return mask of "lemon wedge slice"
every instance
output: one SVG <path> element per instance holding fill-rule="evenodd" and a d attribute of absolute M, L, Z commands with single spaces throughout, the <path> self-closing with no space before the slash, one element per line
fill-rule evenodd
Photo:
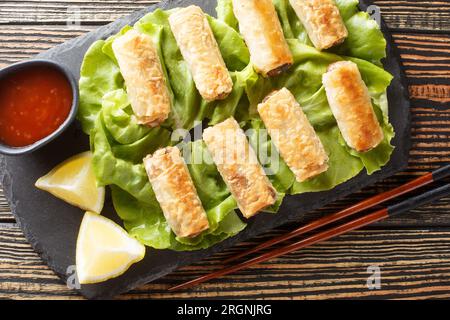
<path fill-rule="evenodd" d="M 37 180 L 35 186 L 40 189 L 46 191 L 59 198 L 86 211 L 101 213 L 104 205 L 105 193 L 105 187 L 97 187 L 95 175 L 92 166 L 92 152 L 84 152 L 65 161 L 53 169 L 46 175 Z"/>
<path fill-rule="evenodd" d="M 86 212 L 81 225 L 78 236 L 76 250 L 76 262 L 78 279 L 81 284 L 89 284 L 102 282 L 121 275 L 128 270 L 131 265 L 143 259 L 145 255 L 145 246 L 143 245 L 134 238 L 130 237 L 126 231 L 112 221 L 100 215 L 90 212 Z"/>

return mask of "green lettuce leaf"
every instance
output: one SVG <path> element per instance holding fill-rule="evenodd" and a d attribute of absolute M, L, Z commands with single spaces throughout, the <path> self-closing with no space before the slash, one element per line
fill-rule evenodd
<path fill-rule="evenodd" d="M 176 127 L 181 127 L 188 130 L 194 127 L 195 123 L 200 122 L 206 119 L 210 119 L 214 124 L 224 120 L 233 114 L 239 104 L 244 92 L 243 88 L 236 80 L 236 73 L 245 68 L 249 63 L 249 52 L 244 42 L 239 34 L 233 29 L 226 24 L 218 20 L 208 17 L 212 29 L 221 51 L 223 57 L 234 83 L 233 91 L 226 99 L 218 101 L 209 102 L 204 100 L 198 92 L 192 77 L 178 47 L 175 39 L 170 29 L 168 18 L 173 11 L 167 11 L 157 10 L 149 14 L 136 23 L 135 28 L 151 36 L 155 39 L 155 32 L 159 32 L 159 43 L 162 59 L 166 68 L 170 86 L 173 93 L 173 107 L 176 119 Z"/>
<path fill-rule="evenodd" d="M 159 148 L 171 144 L 171 132 L 162 127 L 152 128 L 144 126 L 138 124 L 136 120 L 128 100 L 128 96 L 124 90 L 120 89 L 107 94 L 103 97 L 102 110 L 102 120 L 108 132 L 115 142 L 111 144 L 111 149 L 116 157 L 137 164 L 142 162 L 142 160 L 146 155 L 155 151 Z"/>
<path fill-rule="evenodd" d="M 291 192 L 293 194 L 298 194 L 308 192 L 315 192 L 329 190 L 357 175 L 364 167 L 362 161 L 357 157 L 350 154 L 346 146 L 341 144 L 336 138 L 340 133 L 336 125 L 327 130 L 319 131 L 317 133 L 322 142 L 329 157 L 329 169 L 325 172 L 313 178 L 301 183 L 296 181 L 293 186 Z"/>
<path fill-rule="evenodd" d="M 118 90 L 112 91 L 104 95 L 102 105 L 103 118 L 106 126 L 109 128 L 109 131 L 114 139 L 121 144 L 130 144 L 145 136 L 152 129 L 138 124 L 136 121 L 131 108 L 127 93 L 122 89 Z"/>
<path fill-rule="evenodd" d="M 183 149 L 183 154 L 187 159 L 189 170 L 203 205 L 207 213 L 210 224 L 210 229 L 193 239 L 187 239 L 177 238 L 170 229 L 165 219 L 148 179 L 142 160 L 147 155 L 152 153 L 160 148 L 171 144 L 171 132 L 161 127 L 157 128 L 148 128 L 137 123 L 131 109 L 126 92 L 122 88 L 105 94 L 102 100 L 102 107 L 91 134 L 91 148 L 93 152 L 93 165 L 97 180 L 100 185 L 111 185 L 113 203 L 118 214 L 124 222 L 125 228 L 135 237 L 144 244 L 159 249 L 186 250 L 196 250 L 208 247 L 238 233 L 246 226 L 237 215 L 235 211 L 237 204 L 231 195 L 207 152 L 206 147 L 201 140 L 186 145 Z"/>
<path fill-rule="evenodd" d="M 274 78 L 264 78 L 259 75 L 249 66 L 241 75 L 246 83 L 245 88 L 250 103 L 249 112 L 252 118 L 259 119 L 256 110 L 257 105 L 263 100 L 266 95 L 275 89 L 287 87 L 294 95 L 317 132 L 330 158 L 330 169 L 321 175 L 306 182 L 300 183 L 295 182 L 290 193 L 297 193 L 329 190 L 355 176 L 365 167 L 368 174 L 377 171 L 389 161 L 393 148 L 390 142 L 393 137 L 393 129 L 389 122 L 388 116 L 387 99 L 381 99 L 392 79 L 391 75 L 381 68 L 369 62 L 359 59 L 339 56 L 331 53 L 321 52 L 292 38 L 288 43 L 294 58 L 293 71 Z M 385 135 L 384 141 L 374 150 L 364 153 L 357 153 L 346 146 L 337 127 L 335 119 L 330 109 L 322 82 L 322 76 L 329 64 L 344 59 L 350 60 L 356 63 L 368 88 Z M 282 172 L 290 169 L 282 166 Z M 289 175 L 280 174 L 279 176 L 284 177 Z"/>
<path fill-rule="evenodd" d="M 191 251 L 207 248 L 237 234 L 247 226 L 238 216 L 233 209 L 236 205 L 235 201 L 230 197 L 214 208 L 207 210 L 207 215 L 210 223 L 216 227 L 193 239 L 187 239 L 177 238 L 171 230 L 157 202 L 150 204 L 142 202 L 116 186 L 111 186 L 114 207 L 120 218 L 124 221 L 124 225 L 130 234 L 144 244 L 157 249 L 169 249 L 177 251 Z"/>
<path fill-rule="evenodd" d="M 386 41 L 376 21 L 372 20 L 368 13 L 359 11 L 358 6 L 359 0 L 335 0 L 348 31 L 349 35 L 342 45 L 326 50 L 339 54 L 364 59 L 381 66 L 381 59 L 386 56 Z M 281 22 L 284 34 L 287 39 L 297 39 L 302 43 L 313 47 L 306 31 L 289 2 L 289 0 L 273 0 L 276 9 Z M 227 23 L 233 28 L 238 29 L 238 23 L 233 13 L 232 0 L 218 0 L 217 10 L 219 19 Z"/>
<path fill-rule="evenodd" d="M 278 192 L 278 193 L 283 194 L 289 191 L 295 180 L 295 176 L 283 160 L 282 160 L 272 142 L 262 121 L 259 119 L 250 121 L 245 128 L 250 144 L 255 151 L 261 164 L 264 168 L 269 179 Z"/>
<path fill-rule="evenodd" d="M 115 40 L 126 33 L 127 32 L 132 29 L 132 27 L 127 25 L 123 28 L 122 28 L 120 32 L 108 38 L 104 43 L 102 48 L 102 52 L 106 55 L 117 65 L 118 65 L 115 55 L 113 51 L 112 45 Z"/>
<path fill-rule="evenodd" d="M 238 31 L 238 22 L 236 18 L 233 13 L 233 10 L 232 1 L 226 1 L 218 0 L 216 8 L 217 18 L 220 21 L 222 21 L 235 30 Z"/>
<path fill-rule="evenodd" d="M 137 239 L 145 245 L 158 249 L 165 249 L 170 248 L 173 235 L 169 226 L 157 201 L 147 202 L 140 201 L 136 198 L 116 185 L 112 185 L 111 187 L 113 203 L 115 210 L 124 223 L 124 225 L 129 234 Z"/>
<path fill-rule="evenodd" d="M 389 121 L 386 91 L 392 79 L 391 75 L 383 69 L 380 61 L 385 55 L 386 42 L 377 24 L 365 13 L 358 11 L 358 0 L 335 0 L 349 31 L 349 38 L 341 45 L 323 52 L 316 50 L 312 45 L 302 25 L 287 0 L 273 0 L 294 59 L 294 64 L 289 72 L 273 78 L 265 78 L 256 73 L 251 64 L 248 50 L 238 31 L 238 23 L 234 15 L 231 0 L 219 0 L 217 7 L 218 19 L 207 17 L 234 83 L 233 91 L 227 99 L 213 102 L 204 101 L 198 92 L 168 24 L 168 18 L 176 9 L 167 11 L 157 10 L 146 15 L 132 27 L 128 26 L 107 40 L 94 43 L 86 54 L 81 70 L 79 119 L 85 132 L 90 135 L 94 169 L 99 185 L 111 185 L 114 206 L 129 233 L 143 243 L 154 248 L 184 251 L 204 249 L 235 235 L 247 227 L 236 212 L 237 204 L 217 170 L 203 141 L 178 143 L 187 162 L 190 173 L 210 222 L 210 229 L 193 239 L 177 238 L 170 229 L 150 185 L 141 159 L 162 147 L 176 144 L 185 133 L 200 122 L 213 125 L 233 116 L 240 122 L 278 194 L 277 203 L 264 211 L 276 214 L 286 195 L 328 190 L 354 177 L 364 169 L 369 175 L 378 170 L 389 161 L 393 148 L 390 142 L 395 133 Z M 302 183 L 296 182 L 294 175 L 275 149 L 257 112 L 257 105 L 272 91 L 286 86 L 295 96 L 320 138 L 330 158 L 329 171 Z M 173 110 L 168 120 L 160 128 L 148 128 L 137 123 L 128 99 L 125 85 L 112 49 L 112 42 L 133 28 L 149 35 L 156 45 L 170 92 Z M 385 135 L 384 141 L 375 149 L 365 153 L 357 153 L 345 144 L 329 106 L 322 82 L 322 76 L 329 64 L 341 60 L 349 60 L 356 63 L 369 90 L 376 113 Z M 184 128 L 182 134 L 173 130 Z"/>
<path fill-rule="evenodd" d="M 104 95 L 109 92 L 123 87 L 123 79 L 117 66 L 101 51 L 105 42 L 103 40 L 99 40 L 90 47 L 85 56 L 81 67 L 79 84 L 80 100 L 78 115 L 78 120 L 81 122 L 83 130 L 86 134 L 90 134 L 90 132 L 93 128 L 98 115 L 102 107 L 101 103 Z"/>
<path fill-rule="evenodd" d="M 140 201 L 151 204 L 156 201 L 147 176 L 143 163 L 135 164 L 129 161 L 119 158 L 114 154 L 112 145 L 110 144 L 111 138 L 105 127 L 102 117 L 98 116 L 95 127 L 92 131 L 91 138 L 91 149 L 93 152 L 93 166 L 97 181 L 101 185 L 116 185 L 125 190 L 134 197 Z"/>
<path fill-rule="evenodd" d="M 159 249 L 170 249 L 180 251 L 186 251 L 204 249 L 235 235 L 244 229 L 246 225 L 235 212 L 237 206 L 236 202 L 227 189 L 216 168 L 213 163 L 208 164 L 209 160 L 205 161 L 190 161 L 196 159 L 200 160 L 204 157 L 209 157 L 205 146 L 202 141 L 187 143 L 182 153 L 186 159 L 190 173 L 208 217 L 210 228 L 195 238 L 179 238 L 174 235 L 167 223 L 161 209 L 152 192 L 148 198 L 154 200 L 144 202 L 123 189 L 123 187 L 132 190 L 125 184 L 118 186 L 112 186 L 112 196 L 115 210 L 124 222 L 125 227 L 133 236 L 146 245 Z"/>

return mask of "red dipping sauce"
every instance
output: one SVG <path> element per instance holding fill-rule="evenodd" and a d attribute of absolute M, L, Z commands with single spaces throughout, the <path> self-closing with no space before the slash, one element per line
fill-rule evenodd
<path fill-rule="evenodd" d="M 73 96 L 71 85 L 63 73 L 51 67 L 45 66 L 34 66 L 14 73 L 6 76 L 0 79 L 0 142 L 11 147 L 22 147 L 30 145 L 46 137 L 58 129 L 68 117 L 72 106 Z"/>

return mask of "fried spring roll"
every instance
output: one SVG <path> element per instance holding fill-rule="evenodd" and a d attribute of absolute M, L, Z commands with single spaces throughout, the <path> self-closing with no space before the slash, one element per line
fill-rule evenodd
<path fill-rule="evenodd" d="M 306 30 L 310 39 L 318 50 L 327 49 L 343 42 L 348 35 L 348 33 L 341 16 L 338 8 L 333 0 L 290 0 L 290 3 Z"/>
<path fill-rule="evenodd" d="M 266 207 L 275 203 L 277 194 L 258 161 L 256 154 L 250 145 L 244 132 L 233 117 L 223 122 L 207 129 L 204 131 L 203 138 L 221 175 L 237 202 L 240 210 L 246 218 L 250 218 Z"/>
<path fill-rule="evenodd" d="M 170 26 L 182 54 L 189 68 L 197 88 L 201 95 L 206 100 L 211 101 L 226 98 L 231 92 L 233 87 L 233 83 L 220 51 L 218 45 L 211 28 L 205 15 L 200 7 L 192 5 L 186 8 L 179 9 L 169 17 Z"/>
<path fill-rule="evenodd" d="M 179 237 L 194 237 L 209 228 L 209 223 L 206 214 L 189 173 L 188 169 L 177 147 L 170 147 L 156 151 L 153 156 L 149 155 L 144 160 L 144 164 L 150 181 L 157 199 L 163 211 L 165 217 L 169 225 L 175 234 Z"/>
<path fill-rule="evenodd" d="M 288 89 L 284 88 L 269 95 L 258 107 L 258 111 L 279 153 L 289 167 L 295 175 L 298 182 L 302 182 L 328 170 L 328 156 L 320 140 L 305 114 L 295 98 Z"/>
<path fill-rule="evenodd" d="M 363 80 L 356 64 L 349 61 L 342 61 L 331 64 L 328 68 L 328 72 L 323 75 L 323 82 L 326 92 L 329 104 L 338 124 L 340 130 L 347 144 L 352 148 L 359 152 L 365 152 L 377 147 L 384 137 L 381 127 L 374 111 L 368 89 Z"/>
<path fill-rule="evenodd" d="M 134 30 L 130 30 L 124 35 L 120 37 L 113 42 L 113 49 L 123 77 L 125 81 L 130 102 L 138 123 L 154 127 L 159 125 L 167 119 L 171 110 L 171 103 L 169 93 L 158 54 L 151 38 Z"/>
<path fill-rule="evenodd" d="M 234 13 L 239 23 L 239 28 L 249 49 L 252 62 L 256 71 L 264 76 L 276 76 L 289 68 L 293 62 L 293 58 L 283 33 L 280 21 L 274 6 L 271 0 L 232 0 Z"/>

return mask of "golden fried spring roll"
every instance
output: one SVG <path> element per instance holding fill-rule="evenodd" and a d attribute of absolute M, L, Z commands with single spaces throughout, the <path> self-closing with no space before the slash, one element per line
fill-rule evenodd
<path fill-rule="evenodd" d="M 138 123 L 154 127 L 159 125 L 167 119 L 171 110 L 171 103 L 169 93 L 158 54 L 151 38 L 134 30 L 130 30 L 124 35 L 115 40 L 112 46 L 122 74 L 125 81 L 130 102 Z"/>
<path fill-rule="evenodd" d="M 246 218 L 250 218 L 266 207 L 275 203 L 277 194 L 258 161 L 256 154 L 250 145 L 244 132 L 233 117 L 223 122 L 207 129 L 204 131 L 203 138 L 221 175 L 237 202 L 240 210 Z"/>
<path fill-rule="evenodd" d="M 310 39 L 318 50 L 327 49 L 343 42 L 348 35 L 348 33 L 341 16 L 338 8 L 333 0 L 290 0 L 290 3 L 306 30 Z"/>
<path fill-rule="evenodd" d="M 249 49 L 252 62 L 256 71 L 264 76 L 276 76 L 289 68 L 293 62 L 293 58 L 283 33 L 280 21 L 274 6 L 271 0 L 232 0 L 234 13 L 239 23 L 239 28 Z"/>
<path fill-rule="evenodd" d="M 349 61 L 342 61 L 331 64 L 328 68 L 328 72 L 323 75 L 323 82 L 326 92 L 329 104 L 338 124 L 340 130 L 347 144 L 352 148 L 359 152 L 365 152 L 377 147 L 384 137 L 383 133 L 375 113 L 372 104 L 368 89 L 363 80 L 356 64 Z"/>
<path fill-rule="evenodd" d="M 328 156 L 320 140 L 305 114 L 295 98 L 288 89 L 284 88 L 269 95 L 258 107 L 258 111 L 279 153 L 289 167 L 295 175 L 298 182 L 302 182 L 328 170 Z"/>
<path fill-rule="evenodd" d="M 179 237 L 194 237 L 209 228 L 209 223 L 206 214 L 189 173 L 188 169 L 177 147 L 170 147 L 156 151 L 153 156 L 149 155 L 144 160 L 144 164 L 151 184 L 154 192 L 169 225 L 175 234 Z"/>
<path fill-rule="evenodd" d="M 206 100 L 211 101 L 226 98 L 231 92 L 233 87 L 233 83 L 220 51 L 218 45 L 211 28 L 205 15 L 200 7 L 192 5 L 186 8 L 179 9 L 169 17 L 170 26 L 182 54 L 189 68 L 197 88 L 201 95 Z"/>

